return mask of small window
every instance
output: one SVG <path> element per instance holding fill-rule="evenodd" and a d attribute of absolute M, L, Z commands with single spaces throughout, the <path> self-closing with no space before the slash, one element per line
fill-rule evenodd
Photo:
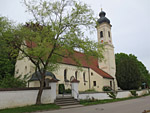
<path fill-rule="evenodd" d="M 110 87 L 112 87 L 112 81 L 110 81 Z"/>
<path fill-rule="evenodd" d="M 17 75 L 19 73 L 19 69 L 17 69 L 16 72 Z"/>
<path fill-rule="evenodd" d="M 110 38 L 110 31 L 108 31 L 108 35 Z"/>
<path fill-rule="evenodd" d="M 100 38 L 103 38 L 103 31 L 101 31 L 100 34 Z"/>
<path fill-rule="evenodd" d="M 64 72 L 64 81 L 68 80 L 67 79 L 67 69 L 65 69 Z"/>
<path fill-rule="evenodd" d="M 91 72 L 91 76 L 93 76 L 93 72 Z"/>
<path fill-rule="evenodd" d="M 77 76 L 78 72 L 76 70 L 75 75 L 76 80 L 77 80 Z"/>
<path fill-rule="evenodd" d="M 83 81 L 86 82 L 85 77 L 85 71 L 83 74 Z"/>
<path fill-rule="evenodd" d="M 93 81 L 93 86 L 96 86 L 96 81 Z"/>
<path fill-rule="evenodd" d="M 25 72 L 27 72 L 27 66 L 25 66 Z"/>

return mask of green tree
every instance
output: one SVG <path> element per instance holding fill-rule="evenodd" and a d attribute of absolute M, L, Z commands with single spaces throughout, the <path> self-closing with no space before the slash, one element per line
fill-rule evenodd
<path fill-rule="evenodd" d="M 131 55 L 128 55 L 124 53 L 119 53 L 121 54 L 117 54 L 115 55 L 116 61 L 116 77 L 118 84 L 119 87 L 124 90 L 138 89 L 141 85 L 142 81 L 141 82 L 142 77 L 139 67 L 138 62 L 137 64 L 137 59 L 135 59 L 135 56 L 130 54 Z"/>
<path fill-rule="evenodd" d="M 0 17 L 0 77 L 2 80 L 5 76 L 9 75 L 13 76 L 14 74 L 15 67 L 16 57 L 18 52 L 13 46 L 12 47 L 10 43 L 13 41 L 13 31 L 14 27 L 11 21 L 9 20 L 5 17 Z"/>
<path fill-rule="evenodd" d="M 148 71 L 143 63 L 137 59 L 137 57 L 133 55 L 130 55 L 130 57 L 131 57 L 137 61 L 138 67 L 140 71 L 141 75 L 141 81 L 143 84 L 144 82 L 146 86 L 150 86 L 150 76 L 149 71 Z"/>
<path fill-rule="evenodd" d="M 13 43 L 15 47 L 19 49 L 21 51 L 20 58 L 27 57 L 28 57 L 31 62 L 35 65 L 35 70 L 39 71 L 41 75 L 40 86 L 39 91 L 37 97 L 36 104 L 41 104 L 41 95 L 42 95 L 45 78 L 45 74 L 46 70 L 53 71 L 58 68 L 58 62 L 61 62 L 62 58 L 65 57 L 72 57 L 72 58 L 80 67 L 80 62 L 74 56 L 74 51 L 77 50 L 84 53 L 86 55 L 86 59 L 88 59 L 88 56 L 92 56 L 101 58 L 103 57 L 102 52 L 102 47 L 97 43 L 93 41 L 89 40 L 89 38 L 85 37 L 84 33 L 81 29 L 91 30 L 96 27 L 95 26 L 96 22 L 95 23 L 95 18 L 93 18 L 93 12 L 87 5 L 80 2 L 76 2 L 75 0 L 65 0 L 51 1 L 41 0 L 37 2 L 38 1 L 32 0 L 28 1 L 24 0 L 24 3 L 27 8 L 27 11 L 31 13 L 34 17 L 33 21 L 27 23 L 26 26 L 20 28 L 20 30 L 15 32 L 16 36 L 14 37 L 16 41 Z M 20 47 L 20 42 L 22 42 Z"/>
<path fill-rule="evenodd" d="M 2 79 L 0 79 L 0 88 L 21 88 L 26 87 L 27 81 L 26 83 L 27 77 L 26 76 L 22 79 L 21 80 L 21 76 L 16 77 L 16 78 L 13 76 L 8 75 L 6 76 Z"/>

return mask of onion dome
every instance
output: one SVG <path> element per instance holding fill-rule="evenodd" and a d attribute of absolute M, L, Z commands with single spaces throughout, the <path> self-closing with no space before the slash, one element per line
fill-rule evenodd
<path fill-rule="evenodd" d="M 104 22 L 108 23 L 109 24 L 110 24 L 110 20 L 106 17 L 105 18 L 106 13 L 103 11 L 102 10 L 99 14 L 100 18 L 96 21 L 100 24 Z"/>

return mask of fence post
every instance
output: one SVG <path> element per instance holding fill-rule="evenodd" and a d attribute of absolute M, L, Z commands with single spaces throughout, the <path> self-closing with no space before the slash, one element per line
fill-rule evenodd
<path fill-rule="evenodd" d="M 79 94 L 78 89 L 79 81 L 75 79 L 74 78 L 71 82 L 71 85 L 72 95 L 75 99 L 79 99 Z"/>
<path fill-rule="evenodd" d="M 56 85 L 58 81 L 52 78 L 53 79 L 49 80 L 49 85 L 51 88 L 52 95 L 52 99 L 55 100 L 56 98 Z"/>

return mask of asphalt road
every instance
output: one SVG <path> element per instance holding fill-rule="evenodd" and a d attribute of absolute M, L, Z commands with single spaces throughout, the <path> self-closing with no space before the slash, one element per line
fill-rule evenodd
<path fill-rule="evenodd" d="M 55 110 L 50 111 L 38 112 L 35 113 L 141 113 L 145 110 L 150 110 L 150 96 L 145 96 L 147 97 L 143 97 L 136 99 L 129 100 L 117 102 L 105 104 L 101 104 L 97 105 L 87 106 L 76 108 L 65 109 Z M 149 111 L 148 113 L 150 113 Z"/>

